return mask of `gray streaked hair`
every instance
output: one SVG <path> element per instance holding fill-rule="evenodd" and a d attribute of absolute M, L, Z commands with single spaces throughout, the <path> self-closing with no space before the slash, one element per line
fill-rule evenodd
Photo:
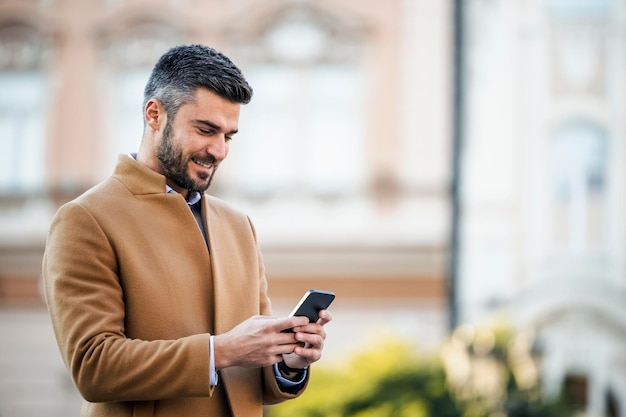
<path fill-rule="evenodd" d="M 244 77 L 240 69 L 225 55 L 207 46 L 196 44 L 173 47 L 160 57 L 153 69 L 144 90 L 144 106 L 151 99 L 159 99 L 169 117 L 173 121 L 180 106 L 194 100 L 196 91 L 200 88 L 205 88 L 221 97 L 234 103 L 247 104 L 252 98 L 253 90 Z"/>

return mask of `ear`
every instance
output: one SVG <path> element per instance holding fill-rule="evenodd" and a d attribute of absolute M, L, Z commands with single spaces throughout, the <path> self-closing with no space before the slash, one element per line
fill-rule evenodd
<path fill-rule="evenodd" d="M 146 104 L 144 110 L 144 117 L 147 125 L 151 127 L 153 130 L 158 131 L 161 127 L 165 125 L 166 119 L 166 114 L 162 105 L 157 99 L 150 99 Z"/>

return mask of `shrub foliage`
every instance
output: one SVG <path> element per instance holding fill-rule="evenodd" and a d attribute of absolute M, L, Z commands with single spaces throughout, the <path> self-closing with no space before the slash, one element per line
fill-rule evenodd
<path fill-rule="evenodd" d="M 308 389 L 301 397 L 266 409 L 266 417 L 563 417 L 575 414 L 559 399 L 548 400 L 542 397 L 538 382 L 521 388 L 514 374 L 515 360 L 511 353 L 511 335 L 500 333 L 488 351 L 482 350 L 479 356 L 470 342 L 461 348 L 469 370 L 461 380 L 452 381 L 450 363 L 444 356 L 445 348 L 439 354 L 428 356 L 418 354 L 415 348 L 405 341 L 389 338 L 381 342 L 370 344 L 371 348 L 357 353 L 345 363 L 320 365 L 314 367 Z M 485 384 L 482 380 L 493 380 L 497 383 Z M 491 379 L 484 372 L 495 373 Z M 481 390 L 484 385 L 490 388 Z"/>

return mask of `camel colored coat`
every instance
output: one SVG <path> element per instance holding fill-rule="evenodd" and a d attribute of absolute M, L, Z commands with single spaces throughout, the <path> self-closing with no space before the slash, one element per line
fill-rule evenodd
<path fill-rule="evenodd" d="M 46 300 L 61 353 L 76 386 L 84 398 L 82 416 L 209 416 L 215 396 L 209 396 L 209 333 L 222 334 L 254 314 L 271 314 L 264 269 L 253 226 L 245 215 L 234 210 L 221 201 L 207 195 L 203 196 L 203 219 L 208 235 L 210 255 L 200 229 L 182 195 L 165 193 L 165 177 L 122 154 L 113 175 L 78 198 L 60 208 L 51 225 L 43 261 L 43 275 Z M 219 384 L 223 384 L 234 417 L 262 417 L 262 404 L 276 403 L 299 395 L 282 392 L 278 386 L 272 368 L 250 369 L 232 367 L 221 370 Z"/>

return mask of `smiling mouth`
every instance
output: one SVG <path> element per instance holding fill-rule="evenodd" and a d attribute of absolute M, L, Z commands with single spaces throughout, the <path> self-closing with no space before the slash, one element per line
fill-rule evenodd
<path fill-rule="evenodd" d="M 198 160 L 194 158 L 192 158 L 192 161 L 196 164 L 204 168 L 209 169 L 214 169 L 215 166 L 213 162 L 203 162 Z"/>

